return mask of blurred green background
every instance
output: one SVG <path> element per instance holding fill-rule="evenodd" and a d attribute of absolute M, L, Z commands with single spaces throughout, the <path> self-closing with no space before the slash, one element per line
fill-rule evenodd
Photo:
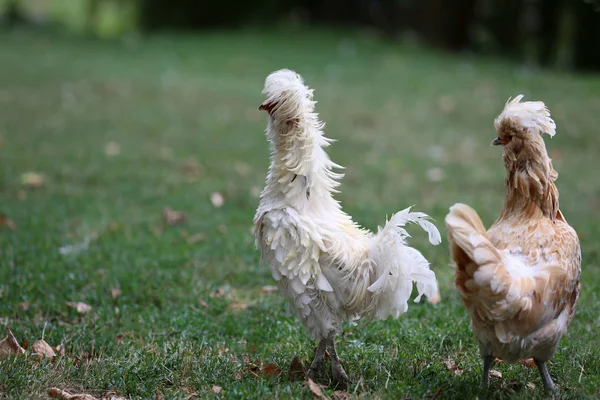
<path fill-rule="evenodd" d="M 504 174 L 500 149 L 489 147 L 494 136 L 493 121 L 509 97 L 523 92 L 525 99 L 545 101 L 558 125 L 556 138 L 544 138 L 557 171 L 561 210 L 580 236 L 583 255 L 582 289 L 578 311 L 549 369 L 564 398 L 580 399 L 600 397 L 600 224 L 600 159 L 600 76 L 597 72 L 598 15 L 593 4 L 581 1 L 266 1 L 262 2 L 25 0 L 0 2 L 0 326 L 9 327 L 24 347 L 43 336 L 51 346 L 64 345 L 64 355 L 50 362 L 23 357 L 0 358 L 0 399 L 45 398 L 50 387 L 105 396 L 116 391 L 125 398 L 314 398 L 308 388 L 288 372 L 295 356 L 307 364 L 315 346 L 276 291 L 268 268 L 261 264 L 250 228 L 268 167 L 269 150 L 264 135 L 267 115 L 258 111 L 264 78 L 275 69 L 293 68 L 316 90 L 317 110 L 326 124 L 326 135 L 337 140 L 327 149 L 333 160 L 347 168 L 337 198 L 358 223 L 374 231 L 392 213 L 411 205 L 432 215 L 445 238 L 444 218 L 450 205 L 460 201 L 474 206 L 488 227 L 498 215 L 504 199 Z M 438 277 L 442 300 L 436 307 L 428 303 L 413 304 L 401 319 L 346 326 L 338 347 L 353 384 L 346 392 L 335 394 L 327 373 L 319 377 L 326 395 L 333 398 L 545 399 L 537 371 L 519 364 L 494 366 L 503 376 L 492 380 L 490 392 L 479 391 L 481 362 L 468 317 L 454 289 L 447 245 L 431 247 L 423 233 L 411 228 L 411 244 L 425 253 Z M 66 302 L 85 302 L 93 310 L 81 315 Z M 461 368 L 449 371 L 450 359 Z"/>

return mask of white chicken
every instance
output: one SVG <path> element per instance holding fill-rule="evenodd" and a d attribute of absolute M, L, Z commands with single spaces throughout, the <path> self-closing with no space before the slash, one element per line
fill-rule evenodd
<path fill-rule="evenodd" d="M 436 278 L 427 261 L 420 252 L 405 243 L 409 235 L 403 227 L 410 222 L 416 223 L 429 234 L 429 241 L 437 246 L 441 241 L 440 233 L 426 214 L 406 209 L 397 213 L 375 234 L 361 228 L 342 210 L 339 203 L 332 196 L 343 175 L 331 171 L 341 167 L 331 161 L 324 149 L 332 142 L 323 135 L 323 126 L 314 110 L 313 91 L 305 86 L 301 77 L 291 70 L 281 70 L 268 75 L 263 92 L 268 97 L 259 108 L 268 112 L 270 116 L 266 134 L 271 146 L 271 160 L 266 182 L 254 220 L 254 230 L 257 247 L 261 249 L 263 259 L 268 263 L 282 295 L 288 298 L 309 334 L 319 342 L 309 373 L 311 377 L 317 372 L 327 350 L 331 356 L 333 381 L 343 386 L 348 380 L 335 348 L 335 338 L 344 322 L 364 317 L 375 319 L 396 318 L 407 310 L 414 282 L 419 290 L 415 302 L 423 295 L 432 296 L 437 292 Z"/>

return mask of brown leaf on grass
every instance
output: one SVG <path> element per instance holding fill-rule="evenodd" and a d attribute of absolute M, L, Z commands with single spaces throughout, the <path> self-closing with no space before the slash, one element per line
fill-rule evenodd
<path fill-rule="evenodd" d="M 453 359 L 449 359 L 444 362 L 444 363 L 447 369 L 452 372 L 456 375 L 459 376 L 463 374 L 463 368 L 462 368 L 456 364 L 456 363 Z"/>
<path fill-rule="evenodd" d="M 195 243 L 203 241 L 207 237 L 206 233 L 202 232 L 190 236 L 186 238 L 187 243 L 190 244 L 195 244 Z"/>
<path fill-rule="evenodd" d="M 325 395 L 323 393 L 320 386 L 314 382 L 311 378 L 308 378 L 307 383 L 308 386 L 314 397 L 319 398 L 317 399 L 329 400 L 329 398 Z"/>
<path fill-rule="evenodd" d="M 101 400 L 96 397 L 88 394 L 72 394 L 68 392 L 55 387 L 48 390 L 48 394 L 51 398 L 55 398 L 61 400 Z"/>
<path fill-rule="evenodd" d="M 52 347 L 46 342 L 42 339 L 38 340 L 32 344 L 31 349 L 33 356 L 39 360 L 43 359 L 45 357 L 51 360 L 55 358 L 56 354 Z"/>
<path fill-rule="evenodd" d="M 494 369 L 489 371 L 490 376 L 496 378 L 501 379 L 502 377 L 502 373 L 499 371 Z"/>
<path fill-rule="evenodd" d="M 4 357 L 12 355 L 17 355 L 24 354 L 25 350 L 20 346 L 17 340 L 11 330 L 6 326 L 7 337 L 0 342 L 0 357 Z"/>
<path fill-rule="evenodd" d="M 221 288 L 218 288 L 218 289 L 211 293 L 210 296 L 213 298 L 220 298 L 224 296 L 225 296 L 225 290 Z"/>
<path fill-rule="evenodd" d="M 20 343 L 21 347 L 25 350 L 28 350 L 29 344 L 29 343 L 28 339 L 23 339 Z"/>
<path fill-rule="evenodd" d="M 305 378 L 307 370 L 303 363 L 301 358 L 297 355 L 292 361 L 289 367 L 288 376 L 289 380 L 297 380 L 301 381 Z"/>
<path fill-rule="evenodd" d="M 188 158 L 183 164 L 181 168 L 182 170 L 183 175 L 189 178 L 195 178 L 199 176 L 200 174 L 200 166 L 196 159 L 194 158 Z"/>
<path fill-rule="evenodd" d="M 270 378 L 273 377 L 277 378 L 281 377 L 283 373 L 282 372 L 276 365 L 272 364 L 264 364 L 262 368 L 262 375 Z"/>
<path fill-rule="evenodd" d="M 4 214 L 2 213 L 0 213 L 0 226 L 4 226 L 11 230 L 13 230 L 16 228 L 16 224 Z"/>
<path fill-rule="evenodd" d="M 188 399 L 195 398 L 200 398 L 200 396 L 195 390 L 193 387 L 182 387 L 181 389 L 186 395 Z"/>
<path fill-rule="evenodd" d="M 121 295 L 122 291 L 120 289 L 116 288 L 112 288 L 111 291 L 111 295 L 113 299 L 115 299 Z"/>
<path fill-rule="evenodd" d="M 85 303 L 81 302 L 66 302 L 66 305 L 74 309 L 79 313 L 82 314 L 86 314 L 92 311 L 92 307 L 89 305 Z"/>
<path fill-rule="evenodd" d="M 213 385 L 211 389 L 212 392 L 216 394 L 218 394 L 222 391 L 222 387 L 215 385 Z"/>
<path fill-rule="evenodd" d="M 61 356 L 62 358 L 65 354 L 65 348 L 64 344 L 60 343 L 62 344 L 56 345 L 58 346 L 53 347 L 53 349 L 57 355 Z"/>
<path fill-rule="evenodd" d="M 111 157 L 113 157 L 119 155 L 121 151 L 121 148 L 118 142 L 110 141 L 105 146 L 105 152 L 106 156 Z"/>
<path fill-rule="evenodd" d="M 350 394 L 344 391 L 340 390 L 335 390 L 337 391 L 334 391 L 331 398 L 333 399 L 331 400 L 346 400 L 350 399 Z"/>
<path fill-rule="evenodd" d="M 273 285 L 262 286 L 261 291 L 262 293 L 269 294 L 274 293 L 278 291 L 278 287 Z"/>
<path fill-rule="evenodd" d="M 162 214 L 163 220 L 166 224 L 170 225 L 174 225 L 179 224 L 185 221 L 186 217 L 184 213 L 180 211 L 173 210 L 173 209 L 169 207 L 165 207 Z"/>
<path fill-rule="evenodd" d="M 209 308 L 208 303 L 207 305 L 206 301 L 202 300 L 200 300 L 200 306 L 202 306 L 204 308 Z"/>
<path fill-rule="evenodd" d="M 247 304 L 243 303 L 231 303 L 228 308 L 231 310 L 236 311 L 242 311 L 246 309 L 247 308 Z"/>
<path fill-rule="evenodd" d="M 115 340 L 117 344 L 118 345 L 122 343 L 123 339 L 124 336 L 122 334 L 115 336 Z"/>
<path fill-rule="evenodd" d="M 26 172 L 21 175 L 21 183 L 25 186 L 31 188 L 38 188 L 44 185 L 44 178 L 41 174 L 34 172 Z"/>
<path fill-rule="evenodd" d="M 217 208 L 221 208 L 224 203 L 224 199 L 221 193 L 217 192 L 213 192 L 210 197 L 212 205 Z"/>
<path fill-rule="evenodd" d="M 533 358 L 528 358 L 530 359 L 522 359 L 518 361 L 518 363 L 528 368 L 536 368 L 536 366 L 535 362 Z"/>

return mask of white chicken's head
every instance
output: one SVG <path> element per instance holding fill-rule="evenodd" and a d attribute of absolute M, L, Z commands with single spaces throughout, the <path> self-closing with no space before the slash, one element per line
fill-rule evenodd
<path fill-rule="evenodd" d="M 277 123 L 287 123 L 298 119 L 314 110 L 313 90 L 304 85 L 302 77 L 295 72 L 287 69 L 282 69 L 267 76 L 262 93 L 266 95 L 267 99 L 260 105 L 259 110 L 264 110 L 268 112 L 272 120 Z"/>

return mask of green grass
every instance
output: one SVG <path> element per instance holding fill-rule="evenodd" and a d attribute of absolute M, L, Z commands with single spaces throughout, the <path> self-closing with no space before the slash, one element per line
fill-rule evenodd
<path fill-rule="evenodd" d="M 158 391 L 168 398 L 184 398 L 192 392 L 203 398 L 312 398 L 306 386 L 285 376 L 294 356 L 309 360 L 314 346 L 281 297 L 260 290 L 273 282 L 267 267 L 260 265 L 250 228 L 268 165 L 268 148 L 263 133 L 267 117 L 258 111 L 264 77 L 276 68 L 289 67 L 303 74 L 315 93 L 328 136 L 339 141 L 329 148 L 333 160 L 348 167 L 339 196 L 345 210 L 363 225 L 374 230 L 389 214 L 412 204 L 433 216 L 441 230 L 448 207 L 459 200 L 474 206 L 488 226 L 498 214 L 503 200 L 503 173 L 500 150 L 489 146 L 494 134 L 492 122 L 508 97 L 524 93 L 527 99 L 542 99 L 550 106 L 558 126 L 558 136 L 546 142 L 558 172 L 561 209 L 580 235 L 583 254 L 582 290 L 578 312 L 553 361 L 551 371 L 565 398 L 592 398 L 600 394 L 600 304 L 599 151 L 600 79 L 527 69 L 499 61 L 450 56 L 381 42 L 371 37 L 323 31 L 251 32 L 104 41 L 20 32 L 0 35 L 0 210 L 17 224 L 15 231 L 0 226 L 0 319 L 21 340 L 35 341 L 44 333 L 46 342 L 66 345 L 66 357 L 39 365 L 24 357 L 0 360 L 0 398 L 43 398 L 51 385 L 101 395 L 113 389 L 131 398 L 153 398 Z M 356 398 L 467 398 L 477 397 L 481 365 L 468 318 L 453 288 L 447 246 L 429 247 L 424 234 L 415 232 L 413 243 L 430 259 L 439 278 L 443 301 L 436 306 L 415 303 L 401 319 L 347 327 L 338 345 L 353 383 L 348 391 Z M 504 378 L 494 379 L 487 398 L 543 398 L 537 370 L 506 364 L 497 366 Z M 274 364 L 284 372 L 283 379 L 271 379 L 249 372 L 246 360 Z M 177 226 L 164 226 L 160 215 L 166 206 L 185 212 L 188 220 Z M 30 170 L 44 175 L 44 185 L 34 190 L 23 187 L 20 176 Z M 59 247 L 82 242 L 90 236 L 89 248 L 76 254 L 60 255 Z M 81 317 L 64 305 L 68 301 L 85 301 L 94 312 Z M 453 375 L 443 364 L 451 357 L 465 370 L 462 376 Z M 110 157 L 104 150 L 110 141 L 120 145 L 120 154 Z M 209 197 L 219 191 L 226 202 L 216 209 Z M 441 182 L 427 178 L 433 167 L 444 171 Z M 213 384 L 223 388 L 219 396 L 211 392 Z M 114 287 L 123 292 L 115 299 L 110 294 Z"/>

